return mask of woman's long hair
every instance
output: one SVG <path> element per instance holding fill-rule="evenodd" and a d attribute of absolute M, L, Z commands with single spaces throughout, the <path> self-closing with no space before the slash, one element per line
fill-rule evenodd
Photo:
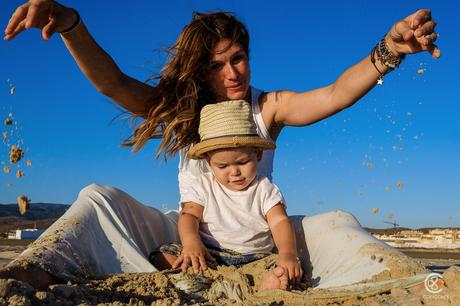
<path fill-rule="evenodd" d="M 245 26 L 233 14 L 222 12 L 214 13 L 195 13 L 191 22 L 184 28 L 174 45 L 168 49 L 169 60 L 165 64 L 157 77 L 150 78 L 157 81 L 153 96 L 148 100 L 151 106 L 147 113 L 132 115 L 133 121 L 144 117 L 144 120 L 136 125 L 132 136 L 124 142 L 124 146 L 132 146 L 134 152 L 139 150 L 152 138 L 162 138 L 156 156 L 157 157 L 163 154 L 165 158 L 173 156 L 181 149 L 191 144 L 199 141 L 198 129 L 200 109 L 206 104 L 214 101 L 215 97 L 207 83 L 207 76 L 214 46 L 222 39 L 228 39 L 233 43 L 240 44 L 249 57 L 249 35 Z"/>

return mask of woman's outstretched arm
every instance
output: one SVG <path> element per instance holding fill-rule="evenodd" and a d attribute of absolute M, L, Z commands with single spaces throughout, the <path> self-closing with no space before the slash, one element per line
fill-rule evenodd
<path fill-rule="evenodd" d="M 32 0 L 18 7 L 12 16 L 5 30 L 4 40 L 10 40 L 25 30 L 32 28 L 37 28 L 41 29 L 43 39 L 49 40 L 54 33 L 60 33 L 67 48 L 84 74 L 100 92 L 109 97 L 129 111 L 142 116 L 146 116 L 151 105 L 149 99 L 152 95 L 154 88 L 128 76 L 121 71 L 110 55 L 101 48 L 93 38 L 83 23 L 78 21 L 79 17 L 75 10 L 66 7 L 52 0 Z"/>
<path fill-rule="evenodd" d="M 388 66 L 383 64 L 377 53 L 374 52 L 342 73 L 334 83 L 324 87 L 301 93 L 289 91 L 280 91 L 268 93 L 260 103 L 264 120 L 267 126 L 272 126 L 275 122 L 282 125 L 299 126 L 308 125 L 328 117 L 352 105 L 376 85 L 378 80 L 389 70 Z M 431 17 L 431 12 L 426 9 L 422 9 L 394 24 L 389 32 L 385 37 L 386 48 L 389 52 L 386 57 L 395 58 L 408 54 L 426 51 L 436 58 L 440 58 L 440 51 L 434 43 L 437 37 L 435 30 L 436 23 Z"/>

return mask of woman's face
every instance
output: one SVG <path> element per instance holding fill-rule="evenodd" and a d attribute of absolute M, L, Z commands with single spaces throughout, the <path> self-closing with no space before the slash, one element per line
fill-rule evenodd
<path fill-rule="evenodd" d="M 248 93 L 250 78 L 250 72 L 248 56 L 242 46 L 236 43 L 231 45 L 229 48 L 231 41 L 227 39 L 223 39 L 215 46 L 211 60 L 210 67 L 210 72 L 208 82 L 211 88 L 216 95 L 219 101 L 226 100 L 235 100 L 244 99 Z"/>

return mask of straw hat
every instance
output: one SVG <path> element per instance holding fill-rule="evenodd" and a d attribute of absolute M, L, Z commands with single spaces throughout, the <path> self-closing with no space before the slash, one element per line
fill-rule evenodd
<path fill-rule="evenodd" d="M 233 148 L 249 146 L 265 149 L 273 149 L 277 146 L 273 142 L 263 138 L 258 135 L 249 103 L 243 100 L 233 100 L 213 104 L 209 104 L 203 107 L 200 114 L 200 123 L 198 131 L 200 136 L 200 142 L 194 145 L 187 154 L 189 158 L 196 159 L 203 159 L 205 153 L 213 150 L 227 148 Z"/>

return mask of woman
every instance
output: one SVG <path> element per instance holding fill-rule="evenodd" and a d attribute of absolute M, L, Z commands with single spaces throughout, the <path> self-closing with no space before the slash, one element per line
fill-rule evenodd
<path fill-rule="evenodd" d="M 197 130 L 200 110 L 204 102 L 243 99 L 251 103 L 260 136 L 275 141 L 284 126 L 305 126 L 328 117 L 353 104 L 384 78 L 384 74 L 397 67 L 406 54 L 427 51 L 437 58 L 441 53 L 433 43 L 436 39 L 435 24 L 428 10 L 420 10 L 393 25 L 390 31 L 366 58 L 348 69 L 331 85 L 302 93 L 285 90 L 267 93 L 250 87 L 249 36 L 245 26 L 233 16 L 225 13 L 197 14 L 181 33 L 171 49 L 171 56 L 161 71 L 157 84 L 153 87 L 129 77 L 120 70 L 108 54 L 101 49 L 91 36 L 75 11 L 51 0 L 31 0 L 15 11 L 5 31 L 5 39 L 10 40 L 27 28 L 40 27 L 43 39 L 49 39 L 55 32 L 59 33 L 81 70 L 98 90 L 132 113 L 134 118 L 145 118 L 136 128 L 131 139 L 125 143 L 139 150 L 151 138 L 161 138 L 158 154 L 168 156 L 179 153 L 181 157 L 179 168 L 179 186 L 182 195 L 193 182 L 196 176 L 208 170 L 203 163 L 187 159 L 185 155 L 189 147 L 199 140 Z M 82 190 L 77 200 L 65 215 L 50 228 L 16 260 L 0 273 L 0 277 L 15 277 L 42 288 L 53 282 L 74 278 L 121 272 L 156 271 L 146 257 L 160 245 L 177 241 L 177 214 L 173 212 L 165 214 L 139 203 L 128 195 L 114 188 L 92 185 Z M 363 280 L 388 268 L 384 263 L 370 259 L 362 254 L 363 247 L 372 244 L 388 248 L 364 231 L 352 215 L 338 211 L 311 217 L 291 218 L 297 229 L 297 244 L 306 272 L 322 287 L 336 286 Z M 265 155 L 258 168 L 261 174 L 270 178 L 273 166 L 273 150 Z M 346 237 L 354 237 L 350 242 Z"/>

